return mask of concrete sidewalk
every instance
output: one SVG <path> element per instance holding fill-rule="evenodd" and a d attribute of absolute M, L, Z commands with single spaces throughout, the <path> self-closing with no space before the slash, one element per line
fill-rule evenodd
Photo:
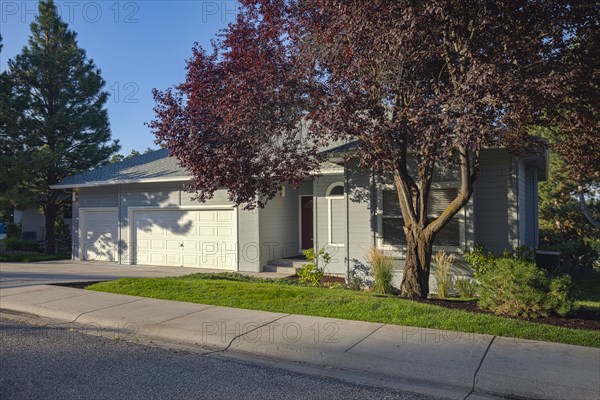
<path fill-rule="evenodd" d="M 428 391 L 454 398 L 474 398 L 484 396 L 560 399 L 600 399 L 600 349 L 508 338 L 371 323 L 239 309 L 111 294 L 47 285 L 4 288 L 0 290 L 0 309 L 32 314 L 63 321 L 77 329 L 94 331 L 103 330 L 124 339 L 145 338 L 194 346 L 206 351 L 241 355 L 311 366 L 369 378 L 375 381 L 391 380 L 406 385 L 407 391 L 420 387 L 434 388 Z"/>

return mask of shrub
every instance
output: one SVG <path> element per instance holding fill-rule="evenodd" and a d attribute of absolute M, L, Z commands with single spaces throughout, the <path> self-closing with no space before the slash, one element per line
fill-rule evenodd
<path fill-rule="evenodd" d="M 382 251 L 374 247 L 371 247 L 367 255 L 367 263 L 370 265 L 373 276 L 374 282 L 371 290 L 375 293 L 384 294 L 391 294 L 394 289 L 392 285 L 394 264 L 394 259 L 388 256 Z"/>
<path fill-rule="evenodd" d="M 2 244 L 4 251 L 22 251 L 39 252 L 41 249 L 40 245 L 34 241 L 23 240 L 13 237 L 9 237 L 3 240 Z"/>
<path fill-rule="evenodd" d="M 297 270 L 298 280 L 301 283 L 309 284 L 312 286 L 318 286 L 322 284 L 323 279 L 326 268 L 331 259 L 330 255 L 326 252 L 324 248 L 321 248 L 317 254 L 315 254 L 313 248 L 302 251 L 309 262 L 310 263 L 302 265 L 304 266 Z M 320 264 L 318 260 L 323 260 Z M 317 265 L 321 264 L 321 266 Z"/>
<path fill-rule="evenodd" d="M 574 301 L 569 297 L 570 277 L 565 276 L 553 278 L 549 277 L 546 271 L 537 267 L 534 263 L 510 258 L 500 258 L 481 276 L 479 286 L 479 307 L 489 310 L 497 314 L 516 317 L 535 318 L 552 314 L 565 315 L 574 309 Z"/>
<path fill-rule="evenodd" d="M 437 289 L 437 298 L 444 299 L 449 297 L 450 293 L 453 289 L 453 285 L 454 281 L 451 270 L 455 260 L 455 256 L 452 254 L 448 255 L 445 251 L 440 251 L 433 256 L 433 260 L 436 266 L 435 273 L 435 278 Z"/>
<path fill-rule="evenodd" d="M 7 238 L 13 238 L 20 239 L 21 237 L 21 227 L 19 224 L 11 223 L 7 223 L 6 226 L 6 230 Z"/>
<path fill-rule="evenodd" d="M 475 280 L 468 278 L 457 278 L 454 282 L 454 286 L 460 298 L 471 299 L 477 297 L 477 283 Z"/>
<path fill-rule="evenodd" d="M 349 277 L 346 287 L 351 290 L 353 290 L 357 291 L 362 290 L 363 286 L 364 286 L 364 282 L 360 275 L 355 271 L 351 271 Z"/>
<path fill-rule="evenodd" d="M 561 253 L 561 266 L 562 271 L 566 272 L 577 278 L 590 277 L 594 269 L 598 269 L 599 259 L 599 253 L 600 241 L 589 239 L 579 239 L 577 240 L 570 240 L 545 247 L 544 249 L 558 251 Z"/>
<path fill-rule="evenodd" d="M 478 243 L 475 246 L 474 250 L 466 252 L 464 255 L 465 260 L 473 270 L 473 276 L 478 279 L 489 270 L 494 263 L 497 258 L 494 253 L 486 251 L 483 245 Z"/>

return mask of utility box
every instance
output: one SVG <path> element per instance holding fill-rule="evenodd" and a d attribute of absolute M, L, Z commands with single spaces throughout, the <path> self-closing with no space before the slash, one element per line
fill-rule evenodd
<path fill-rule="evenodd" d="M 561 253 L 558 251 L 540 250 L 536 250 L 535 255 L 535 259 L 537 266 L 545 269 L 549 271 L 559 271 L 561 266 L 560 263 L 560 259 Z"/>

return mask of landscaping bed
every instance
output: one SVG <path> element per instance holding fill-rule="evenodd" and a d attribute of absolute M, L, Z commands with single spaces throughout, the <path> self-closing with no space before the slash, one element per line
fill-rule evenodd
<path fill-rule="evenodd" d="M 441 302 L 435 299 L 411 301 L 388 295 L 376 295 L 370 292 L 333 288 L 303 286 L 287 279 L 271 280 L 226 273 L 222 274 L 194 274 L 181 277 L 165 278 L 127 278 L 91 285 L 89 289 L 99 291 L 162 299 L 240 308 L 373 322 L 486 334 L 600 347 L 600 332 L 596 319 L 564 318 L 565 324 L 551 323 L 561 318 L 530 320 L 502 317 L 487 312 L 475 311 L 475 302 L 450 300 Z"/>
<path fill-rule="evenodd" d="M 541 317 L 533 319 L 519 318 L 513 318 L 515 319 L 527 321 L 540 324 L 545 324 L 569 328 L 580 329 L 600 330 L 600 311 L 596 311 L 586 308 L 580 308 L 571 315 L 564 317 L 557 316 Z M 417 301 L 424 303 L 462 311 L 494 315 L 492 312 L 480 309 L 477 305 L 477 300 L 460 300 L 422 299 Z"/>

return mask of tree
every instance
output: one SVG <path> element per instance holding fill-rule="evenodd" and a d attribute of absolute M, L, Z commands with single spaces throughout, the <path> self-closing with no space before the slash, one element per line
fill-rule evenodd
<path fill-rule="evenodd" d="M 227 187 L 231 200 L 249 207 L 263 206 L 284 182 L 298 186 L 306 174 L 321 162 L 320 146 L 340 140 L 354 140 L 358 145 L 354 155 L 362 166 L 391 177 L 396 188 L 404 223 L 406 250 L 401 297 L 425 297 L 428 293 L 432 244 L 437 234 L 470 199 L 479 171 L 480 150 L 488 146 L 505 146 L 515 152 L 540 152 L 546 143 L 530 133 L 530 127 L 558 122 L 548 110 L 558 106 L 562 85 L 572 76 L 563 54 L 586 21 L 598 17 L 598 6 L 593 2 L 576 3 L 525 1 L 429 1 L 245 0 L 235 23 L 227 27 L 210 54 L 196 45 L 187 66 L 186 82 L 164 92 L 154 91 L 156 119 L 150 123 L 159 143 L 167 147 L 194 176 L 191 187 L 202 201 L 211 196 L 218 187 Z M 430 219 L 427 214 L 432 178 L 438 169 L 456 169 L 462 181 L 457 196 L 439 216 Z"/>
<path fill-rule="evenodd" d="M 78 47 L 76 36 L 60 18 L 52 0 L 39 2 L 39 14 L 31 25 L 31 34 L 28 44 L 15 59 L 9 60 L 8 78 L 11 84 L 11 109 L 18 118 L 7 136 L 2 136 L 2 147 L 16 145 L 22 152 L 5 154 L 12 158 L 13 164 L 26 163 L 26 179 L 20 179 L 7 188 L 3 188 L 4 194 L 15 188 L 26 191 L 41 204 L 45 217 L 46 243 L 46 253 L 52 253 L 55 249 L 55 222 L 62 209 L 71 200 L 61 192 L 52 190 L 50 186 L 57 183 L 66 176 L 83 171 L 106 162 L 110 155 L 119 149 L 118 142 L 110 142 L 111 138 L 107 112 L 104 108 L 108 95 L 103 89 L 105 83 L 92 60 L 87 59 L 85 51 Z"/>
<path fill-rule="evenodd" d="M 134 149 L 132 149 L 129 155 L 118 154 L 114 154 L 110 159 L 110 163 L 114 163 L 119 162 L 133 158 L 143 154 L 147 154 L 152 152 L 156 150 L 149 147 L 147 147 L 145 151 L 142 153 Z"/>

